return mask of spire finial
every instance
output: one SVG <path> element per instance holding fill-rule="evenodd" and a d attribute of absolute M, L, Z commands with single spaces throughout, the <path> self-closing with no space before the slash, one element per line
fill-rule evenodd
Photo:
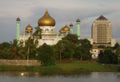
<path fill-rule="evenodd" d="M 17 16 L 16 21 L 20 21 L 20 18 L 18 17 Z"/>
<path fill-rule="evenodd" d="M 46 7 L 45 11 L 48 12 L 48 9 Z"/>
<path fill-rule="evenodd" d="M 80 21 L 79 17 L 76 21 L 76 22 L 80 22 Z"/>
<path fill-rule="evenodd" d="M 44 13 L 45 16 L 49 15 L 48 10 L 47 8 L 45 11 L 45 15 Z"/>

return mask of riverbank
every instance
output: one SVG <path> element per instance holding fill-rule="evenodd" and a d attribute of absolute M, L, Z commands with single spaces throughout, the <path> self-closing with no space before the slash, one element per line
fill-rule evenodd
<path fill-rule="evenodd" d="M 5 65 L 7 66 L 3 65 L 0 65 L 0 72 L 38 72 L 42 75 L 51 75 L 62 74 L 66 75 L 75 74 L 80 74 L 82 72 L 119 72 L 120 70 L 120 65 L 107 65 L 101 64 L 94 62 L 87 62 L 89 61 L 84 62 L 74 61 L 76 62 L 67 63 L 63 63 L 57 64 L 54 66 L 13 66 Z"/>

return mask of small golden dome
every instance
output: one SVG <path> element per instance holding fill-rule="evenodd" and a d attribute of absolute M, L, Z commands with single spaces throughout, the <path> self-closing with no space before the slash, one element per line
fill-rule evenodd
<path fill-rule="evenodd" d="M 25 30 L 26 33 L 32 33 L 33 29 L 31 25 L 29 24 L 28 24 Z"/>
<path fill-rule="evenodd" d="M 65 26 L 61 28 L 60 32 L 63 33 L 70 32 L 70 28 L 66 25 Z"/>
<path fill-rule="evenodd" d="M 44 15 L 44 16 L 41 17 L 38 21 L 38 26 L 55 26 L 55 19 L 50 16 L 47 10 L 46 11 Z"/>

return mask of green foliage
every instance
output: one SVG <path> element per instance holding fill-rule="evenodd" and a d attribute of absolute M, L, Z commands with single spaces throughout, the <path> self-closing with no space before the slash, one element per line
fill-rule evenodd
<path fill-rule="evenodd" d="M 55 49 L 57 56 L 57 58 L 61 59 L 60 60 L 68 58 L 66 59 L 74 59 L 72 58 L 83 60 L 87 60 L 91 59 L 91 56 L 90 51 L 91 47 L 90 43 L 87 39 L 79 40 L 78 41 L 78 37 L 76 35 L 72 34 L 69 34 L 60 41 L 56 44 Z"/>
<path fill-rule="evenodd" d="M 113 53 L 111 49 L 107 49 L 105 50 L 100 52 L 98 59 L 98 62 L 106 64 L 117 64 L 118 62 L 118 57 L 114 52 Z"/>
<path fill-rule="evenodd" d="M 120 44 L 118 43 L 117 42 L 113 48 L 114 49 L 120 48 Z"/>
<path fill-rule="evenodd" d="M 3 42 L 5 43 L 1 43 L 0 46 L 0 59 L 9 59 L 11 55 L 11 44 L 7 42 Z"/>
<path fill-rule="evenodd" d="M 0 59 L 28 59 L 26 58 L 33 59 L 37 59 L 41 61 L 43 65 L 51 65 L 55 64 L 55 60 L 60 60 L 58 61 L 65 60 L 69 60 L 78 59 L 82 61 L 85 60 L 90 60 L 91 58 L 90 50 L 92 47 L 90 43 L 87 39 L 82 39 L 78 40 L 78 37 L 76 35 L 72 34 L 68 34 L 68 35 L 60 40 L 57 44 L 53 46 L 49 46 L 45 44 L 44 44 L 38 48 L 38 42 L 37 38 L 36 40 L 30 37 L 27 41 L 26 39 L 25 46 L 23 46 L 24 43 L 22 42 L 19 43 L 19 46 L 17 40 L 14 40 L 14 41 L 10 43 L 6 42 L 0 44 Z M 99 55 L 98 61 L 101 63 L 112 64 L 118 64 L 116 63 L 120 62 L 120 45 L 117 43 L 113 48 L 108 48 L 106 47 L 102 48 L 105 49 L 103 53 L 102 51 Z M 39 33 L 36 33 L 38 34 L 40 33 L 40 30 L 39 28 L 38 31 Z M 36 37 L 37 35 L 35 36 Z"/>
<path fill-rule="evenodd" d="M 74 57 L 81 60 L 90 60 L 91 58 L 90 50 L 91 48 L 90 42 L 86 39 L 82 39 L 84 40 L 80 40 L 79 43 L 76 48 L 75 51 Z"/>
<path fill-rule="evenodd" d="M 59 53 L 59 57 L 61 54 L 61 58 L 64 58 L 62 59 L 67 58 L 71 59 L 74 53 L 74 45 L 69 42 L 71 41 L 66 40 L 62 40 L 58 42 L 56 46 L 56 48 L 58 52 L 56 53 Z"/>
<path fill-rule="evenodd" d="M 41 35 L 42 31 L 39 27 L 34 28 L 37 30 L 33 33 L 33 37 L 36 37 L 37 39 L 41 39 Z"/>
<path fill-rule="evenodd" d="M 79 43 L 81 46 L 82 47 L 83 47 L 88 50 L 90 50 L 92 47 L 92 45 L 91 45 L 89 40 L 85 39 L 81 39 L 79 42 Z"/>
<path fill-rule="evenodd" d="M 118 44 L 116 44 L 114 48 L 115 49 L 115 53 L 118 57 L 118 61 L 120 64 L 120 45 Z"/>
<path fill-rule="evenodd" d="M 78 61 L 73 61 L 75 62 L 67 63 L 63 63 L 57 64 L 53 66 L 12 66 L 0 65 L 0 72 L 11 72 L 9 71 L 16 72 L 28 72 L 32 73 L 39 72 L 40 76 L 43 75 L 60 75 L 60 74 L 64 75 L 68 75 L 72 74 L 70 75 L 76 74 L 74 75 L 84 73 L 89 72 L 87 73 L 94 72 L 118 72 L 120 71 L 119 67 L 120 69 L 120 66 L 118 65 L 105 65 L 90 61 L 82 61 L 84 62 Z"/>
<path fill-rule="evenodd" d="M 44 44 L 40 47 L 39 47 L 37 52 L 38 54 L 38 60 L 43 64 L 41 65 L 46 65 L 44 66 L 49 65 L 54 65 L 55 64 L 55 60 L 54 51 L 52 47 L 46 44 Z"/>
<path fill-rule="evenodd" d="M 27 50 L 26 55 L 29 55 L 29 59 L 35 59 L 36 57 L 37 47 L 38 43 L 37 40 L 35 40 L 31 38 L 30 38 L 26 41 L 25 46 L 25 47 L 26 52 Z"/>
<path fill-rule="evenodd" d="M 12 40 L 14 41 L 10 43 L 6 42 L 0 44 L 0 58 L 3 59 L 27 59 L 27 55 L 29 54 L 29 59 L 35 59 L 36 57 L 36 51 L 37 41 L 34 42 L 34 40 L 30 38 L 27 40 L 26 39 L 25 46 L 23 46 L 23 42 L 21 42 L 18 44 L 17 40 Z M 29 48 L 29 52 L 28 54 L 28 50 Z"/>
<path fill-rule="evenodd" d="M 90 60 L 91 59 L 91 55 L 90 52 L 85 49 L 85 48 L 78 46 L 75 50 L 75 52 L 74 57 L 80 60 Z"/>
<path fill-rule="evenodd" d="M 73 34 L 68 34 L 67 36 L 63 38 L 63 40 L 67 40 L 72 43 L 74 44 L 78 44 L 78 39 L 77 35 Z"/>
<path fill-rule="evenodd" d="M 3 59 L 27 59 L 27 58 L 31 59 L 35 59 L 37 58 L 37 54 L 41 54 L 39 55 L 39 59 L 40 59 L 44 61 L 48 58 L 48 59 L 52 60 L 53 57 L 53 60 L 59 60 L 61 61 L 63 59 L 67 59 L 71 60 L 75 58 L 83 60 L 88 60 L 90 58 L 90 54 L 89 52 L 90 48 L 90 44 L 88 40 L 84 39 L 85 40 L 78 40 L 78 39 L 77 35 L 71 34 L 69 34 L 61 40 L 53 47 L 49 46 L 49 47 L 46 47 L 45 44 L 39 48 L 37 50 L 38 40 L 36 40 L 30 37 L 27 41 L 26 39 L 25 46 L 23 46 L 24 44 L 24 42 L 20 42 L 18 46 L 18 44 L 17 40 L 12 41 L 14 42 L 9 43 L 5 42 L 5 43 L 0 44 L 0 58 Z M 35 32 L 34 37 L 40 36 L 41 30 L 37 28 L 36 33 Z M 50 50 L 52 47 L 52 50 L 50 52 L 50 53 L 45 50 L 48 49 L 48 51 L 50 47 Z M 41 53 L 46 54 L 46 55 L 42 55 Z M 41 52 L 38 50 L 42 50 Z M 51 57 L 50 55 L 51 52 Z M 43 57 L 45 56 L 45 58 Z M 48 61 L 47 62 L 48 64 Z"/>
<path fill-rule="evenodd" d="M 1 50 L 3 48 L 10 48 L 11 46 L 11 44 L 7 42 L 4 42 L 0 44 L 0 46 Z"/>

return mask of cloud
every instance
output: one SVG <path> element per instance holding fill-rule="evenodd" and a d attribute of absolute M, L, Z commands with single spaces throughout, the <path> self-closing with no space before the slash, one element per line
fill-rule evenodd
<path fill-rule="evenodd" d="M 81 35 L 84 37 L 90 37 L 91 27 L 92 23 L 98 16 L 102 14 L 112 21 L 113 27 L 113 36 L 117 38 L 120 37 L 119 35 L 120 25 L 119 21 L 120 13 L 120 4 L 119 6 L 120 0 L 0 0 L 0 41 L 4 41 L 11 40 L 15 37 L 15 27 L 16 29 L 15 20 L 17 16 L 18 18 L 18 15 L 21 19 L 21 31 L 24 31 L 25 26 L 30 23 L 34 28 L 37 24 L 38 19 L 43 15 L 46 8 L 49 10 L 50 15 L 54 17 L 56 20 L 56 27 L 58 31 L 63 25 L 71 23 L 75 23 L 75 20 L 78 18 L 82 19 L 81 20 Z M 4 36 L 6 37 L 3 37 Z"/>
<path fill-rule="evenodd" d="M 31 0 L 11 0 L 7 1 L 9 0 L 3 0 L 5 1 L 0 1 L 0 7 L 1 5 L 0 9 L 0 13 L 1 11 L 0 17 L 7 17 L 12 16 L 10 17 L 18 16 L 27 17 L 32 15 L 32 11 L 36 8 L 37 8 L 38 4 L 37 6 L 37 2 L 38 0 L 35 1 Z"/>

